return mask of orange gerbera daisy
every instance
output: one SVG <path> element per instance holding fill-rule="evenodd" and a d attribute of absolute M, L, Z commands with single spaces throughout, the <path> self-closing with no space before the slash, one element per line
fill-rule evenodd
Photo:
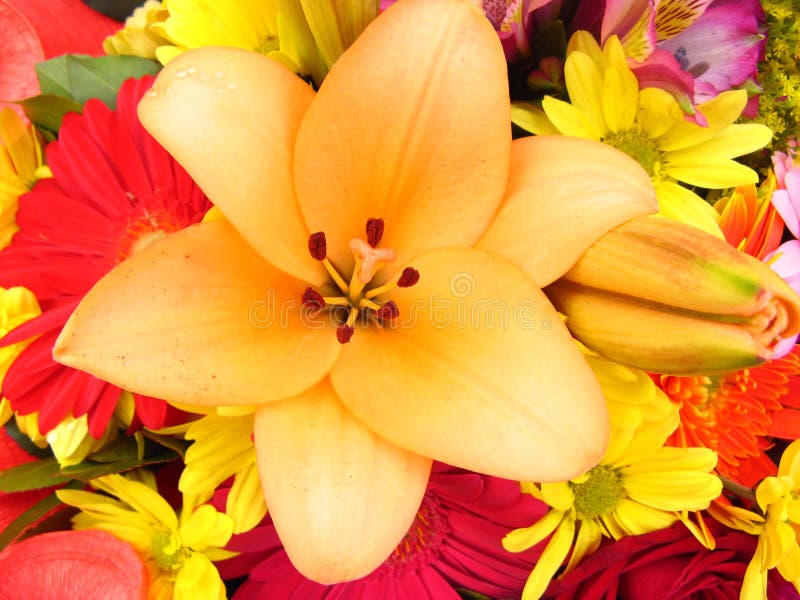
<path fill-rule="evenodd" d="M 800 400 L 796 393 L 800 384 L 800 347 L 795 346 L 790 353 L 756 368 L 746 369 L 718 376 L 681 377 L 662 375 L 656 381 L 672 400 L 680 404 L 680 425 L 668 440 L 669 445 L 684 447 L 701 446 L 715 450 L 718 454 L 717 472 L 746 486 L 752 486 L 765 477 L 775 474 L 777 467 L 765 452 L 771 447 L 770 437 L 796 439 L 800 434 Z"/>

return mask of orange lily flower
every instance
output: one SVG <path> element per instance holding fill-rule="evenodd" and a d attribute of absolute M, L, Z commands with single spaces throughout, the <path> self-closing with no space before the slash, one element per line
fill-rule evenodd
<path fill-rule="evenodd" d="M 654 191 L 647 175 L 632 159 L 603 144 L 563 137 L 511 139 L 505 58 L 492 26 L 469 0 L 402 0 L 376 19 L 334 65 L 318 93 L 282 66 L 259 54 L 231 48 L 203 48 L 181 54 L 162 73 L 138 109 L 144 126 L 183 164 L 226 217 L 182 230 L 139 251 L 102 279 L 77 308 L 55 347 L 58 360 L 139 393 L 197 405 L 256 405 L 254 438 L 264 494 L 276 528 L 293 563 L 305 575 L 324 584 L 357 578 L 379 566 L 406 533 L 422 500 L 432 459 L 504 478 L 538 481 L 566 480 L 598 462 L 604 452 L 608 425 L 601 389 L 555 310 L 539 289 L 565 272 L 586 248 L 610 228 L 656 209 Z"/>

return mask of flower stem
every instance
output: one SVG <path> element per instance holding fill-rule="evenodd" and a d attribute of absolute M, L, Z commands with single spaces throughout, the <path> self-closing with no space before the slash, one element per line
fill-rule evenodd
<path fill-rule="evenodd" d="M 724 489 L 749 502 L 755 502 L 755 494 L 754 490 L 731 480 L 725 477 L 719 476 Z"/>

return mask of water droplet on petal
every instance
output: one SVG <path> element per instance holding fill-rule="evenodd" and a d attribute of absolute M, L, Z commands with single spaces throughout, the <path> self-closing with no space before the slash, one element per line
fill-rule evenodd
<path fill-rule="evenodd" d="M 216 70 L 215 75 L 218 78 L 222 78 L 224 76 L 222 72 L 221 71 L 217 71 Z"/>
<path fill-rule="evenodd" d="M 179 78 L 185 78 L 187 75 L 187 71 L 182 69 L 176 72 L 176 77 Z"/>
<path fill-rule="evenodd" d="M 231 82 L 230 81 L 227 85 L 227 88 L 231 90 L 233 90 L 237 87 L 235 83 Z"/>
<path fill-rule="evenodd" d="M 145 93 L 145 97 L 149 98 L 153 98 L 157 96 L 158 95 L 158 91 L 154 89 L 150 89 Z"/>
<path fill-rule="evenodd" d="M 197 69 L 194 67 L 188 67 L 186 70 L 189 75 L 193 75 L 196 73 Z"/>

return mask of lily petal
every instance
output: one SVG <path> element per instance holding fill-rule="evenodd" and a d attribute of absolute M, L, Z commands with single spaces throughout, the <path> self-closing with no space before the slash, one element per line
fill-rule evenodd
<path fill-rule="evenodd" d="M 550 303 L 530 279 L 514 265 L 495 255 L 472 249 L 451 248 L 429 252 L 413 260 L 421 278 L 414 287 L 392 290 L 391 297 L 400 310 L 392 328 L 367 327 L 357 331 L 331 372 L 333 385 L 345 405 L 361 420 L 381 436 L 412 451 L 460 467 L 505 478 L 530 481 L 567 480 L 599 462 L 606 444 L 607 418 L 604 400 L 593 374 Z"/>
<path fill-rule="evenodd" d="M 424 495 L 431 467 L 431 460 L 404 450 L 377 436 L 357 420 L 343 405 L 327 379 L 293 399 L 262 405 L 255 414 L 255 442 L 264 495 L 278 534 L 295 567 L 306 576 L 320 583 L 330 584 L 362 577 L 377 568 L 395 548 L 411 525 Z"/>
<path fill-rule="evenodd" d="M 205 405 L 248 405 L 292 396 L 312 386 L 325 375 L 340 351 L 333 332 L 298 310 L 305 285 L 271 266 L 250 248 L 226 220 L 197 224 L 155 243 L 118 265 L 87 294 L 64 328 L 54 348 L 55 359 L 134 392 L 178 402 Z"/>
<path fill-rule="evenodd" d="M 509 102 L 504 54 L 494 29 L 479 9 L 464 0 L 409 0 L 391 7 L 371 24 L 332 68 L 300 127 L 295 154 L 295 181 L 301 210 L 311 231 L 325 231 L 330 258 L 347 272 L 354 262 L 346 244 L 355 237 L 363 238 L 367 218 L 383 218 L 386 224 L 382 245 L 395 249 L 400 263 L 423 251 L 442 246 L 470 246 L 485 230 L 501 200 L 508 173 L 510 145 Z"/>
<path fill-rule="evenodd" d="M 476 247 L 500 255 L 520 267 L 540 286 L 547 285 L 565 273 L 584 252 L 607 231 L 635 217 L 653 213 L 657 210 L 656 195 L 649 176 L 634 159 L 605 144 L 589 140 L 560 136 L 533 136 L 513 141 L 511 172 L 504 202 L 495 219 Z"/>
<path fill-rule="evenodd" d="M 295 198 L 291 172 L 293 144 L 301 119 L 314 96 L 313 90 L 287 69 L 261 54 L 234 48 L 213 47 L 189 51 L 172 60 L 159 75 L 152 89 L 141 101 L 138 112 L 144 127 L 174 156 L 253 248 L 274 265 L 288 273 L 315 285 L 321 285 L 326 279 L 323 269 L 306 252 L 309 233 L 305 228 Z M 198 148 L 211 148 L 215 150 L 198 152 Z"/>

